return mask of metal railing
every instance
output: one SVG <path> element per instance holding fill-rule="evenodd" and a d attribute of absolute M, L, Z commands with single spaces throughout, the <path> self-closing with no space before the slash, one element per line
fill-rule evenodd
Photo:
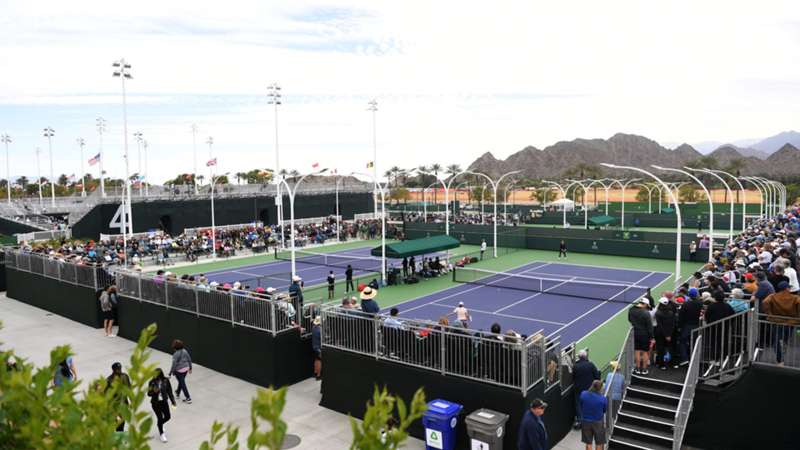
<path fill-rule="evenodd" d="M 525 338 L 479 333 L 466 329 L 439 325 L 432 322 L 366 314 L 357 310 L 329 306 L 322 309 L 322 345 L 375 358 L 438 372 L 444 375 L 455 376 L 520 390 L 523 394 L 545 378 L 545 360 L 548 348 L 552 349 L 541 332 Z"/>
<path fill-rule="evenodd" d="M 675 415 L 673 437 L 673 450 L 680 450 L 682 445 L 683 439 L 687 426 L 693 403 L 694 396 L 700 370 L 700 350 L 704 345 L 703 336 L 699 335 L 694 343 L 694 348 L 692 352 L 690 362 Z"/>
<path fill-rule="evenodd" d="M 296 298 L 283 295 L 273 297 L 240 290 L 223 290 L 203 285 L 198 285 L 176 280 L 168 280 L 161 277 L 124 270 L 117 270 L 117 284 L 120 295 L 141 301 L 159 305 L 169 309 L 179 310 L 200 316 L 228 322 L 236 326 L 242 326 L 269 332 L 274 335 L 299 328 L 303 337 L 311 333 L 311 321 L 319 311 L 318 304 L 305 304 Z"/>
<path fill-rule="evenodd" d="M 219 225 L 214 227 L 216 231 L 225 231 L 232 230 L 247 229 L 256 227 L 263 227 L 263 222 L 257 221 L 253 222 L 239 224 Z M 189 228 L 184 229 L 183 234 L 187 236 L 194 236 L 198 234 L 198 232 L 206 230 L 211 230 L 211 226 L 207 226 L 203 227 L 199 227 Z"/>
<path fill-rule="evenodd" d="M 28 272 L 76 285 L 92 288 L 96 290 L 107 288 L 114 280 L 114 274 L 110 272 L 111 268 L 103 265 L 77 263 L 52 256 L 20 251 L 16 249 L 5 248 L 5 262 L 7 268 Z"/>
<path fill-rule="evenodd" d="M 698 337 L 703 336 L 703 344 L 699 354 L 700 371 L 698 375 L 700 380 L 705 381 L 715 379 L 721 381 L 727 381 L 737 378 L 752 360 L 755 343 L 755 334 L 753 328 L 757 323 L 755 310 L 751 309 L 733 315 L 721 320 L 700 326 L 692 332 L 691 342 L 697 342 Z"/>
<path fill-rule="evenodd" d="M 603 380 L 606 384 L 604 394 L 607 400 L 607 411 L 605 416 L 607 435 L 611 437 L 616 421 L 618 412 L 631 381 L 632 371 L 635 366 L 634 359 L 634 337 L 633 328 L 629 328 L 628 332 L 617 357 L 617 366 L 610 373 L 611 376 Z"/>
<path fill-rule="evenodd" d="M 32 232 L 16 234 L 17 243 L 43 241 L 55 239 L 67 239 L 71 238 L 71 229 L 67 229 L 63 230 L 37 231 Z"/>
<path fill-rule="evenodd" d="M 775 365 L 786 367 L 800 368 L 800 318 L 762 314 L 755 315 L 757 319 L 754 334 L 756 333 L 754 346 L 756 346 L 758 353 L 753 355 L 753 361 L 758 361 L 759 363 Z"/>

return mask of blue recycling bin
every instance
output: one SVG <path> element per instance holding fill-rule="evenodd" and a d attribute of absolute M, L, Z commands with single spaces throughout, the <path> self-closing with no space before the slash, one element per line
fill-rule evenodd
<path fill-rule="evenodd" d="M 458 423 L 458 415 L 462 412 L 463 406 L 459 404 L 440 399 L 435 399 L 427 403 L 428 409 L 424 414 L 422 420 L 425 431 L 426 450 L 454 450 L 456 443 L 456 427 Z"/>

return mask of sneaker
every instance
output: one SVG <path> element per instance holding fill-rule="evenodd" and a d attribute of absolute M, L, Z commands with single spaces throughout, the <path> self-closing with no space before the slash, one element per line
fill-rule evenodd
<path fill-rule="evenodd" d="M 673 365 L 674 370 L 675 369 L 678 369 L 679 367 L 679 363 L 678 365 L 677 363 Z"/>
<path fill-rule="evenodd" d="M 660 368 L 661 370 L 665 371 L 669 368 L 666 365 L 664 366 L 660 366 Z"/>
<path fill-rule="evenodd" d="M 186 404 L 187 403 L 188 404 L 192 404 L 192 399 L 190 398 L 188 398 L 184 400 Z"/>
<path fill-rule="evenodd" d="M 682 366 L 680 367 L 685 366 L 689 364 L 689 361 L 683 361 L 678 365 L 680 366 Z"/>
<path fill-rule="evenodd" d="M 648 369 L 643 369 L 645 370 L 640 371 L 640 375 L 648 375 L 649 373 Z"/>
<path fill-rule="evenodd" d="M 168 442 L 165 432 L 160 435 L 160 440 L 165 443 Z"/>

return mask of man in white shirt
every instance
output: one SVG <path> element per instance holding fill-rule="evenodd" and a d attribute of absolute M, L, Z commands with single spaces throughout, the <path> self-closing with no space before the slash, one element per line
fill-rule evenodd
<path fill-rule="evenodd" d="M 480 247 L 480 260 L 483 260 L 485 251 L 486 251 L 487 247 L 487 245 L 485 239 L 482 239 Z"/>
<path fill-rule="evenodd" d="M 790 260 L 786 258 L 778 258 L 775 263 L 781 266 L 784 270 L 784 275 L 789 278 L 789 289 L 791 293 L 797 293 L 800 289 L 800 281 L 798 281 L 798 276 L 796 271 L 791 265 Z"/>

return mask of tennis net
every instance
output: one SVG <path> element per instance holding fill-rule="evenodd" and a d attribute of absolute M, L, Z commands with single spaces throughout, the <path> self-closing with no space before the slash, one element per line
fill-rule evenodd
<path fill-rule="evenodd" d="M 513 273 L 499 272 L 476 268 L 456 267 L 453 272 L 453 281 L 493 287 L 543 293 L 589 299 L 626 303 L 632 303 L 646 293 L 648 287 L 634 284 L 614 283 L 607 283 L 569 279 L 554 279 Z"/>
<path fill-rule="evenodd" d="M 374 272 L 381 272 L 381 258 L 351 255 L 345 255 L 333 253 L 328 254 L 324 253 L 317 253 L 300 250 L 295 250 L 295 259 L 297 263 L 302 263 L 341 268 L 347 268 L 348 264 L 355 270 Z M 287 250 L 283 251 L 279 251 L 275 249 L 275 259 L 289 261 L 291 260 L 291 251 Z"/>

